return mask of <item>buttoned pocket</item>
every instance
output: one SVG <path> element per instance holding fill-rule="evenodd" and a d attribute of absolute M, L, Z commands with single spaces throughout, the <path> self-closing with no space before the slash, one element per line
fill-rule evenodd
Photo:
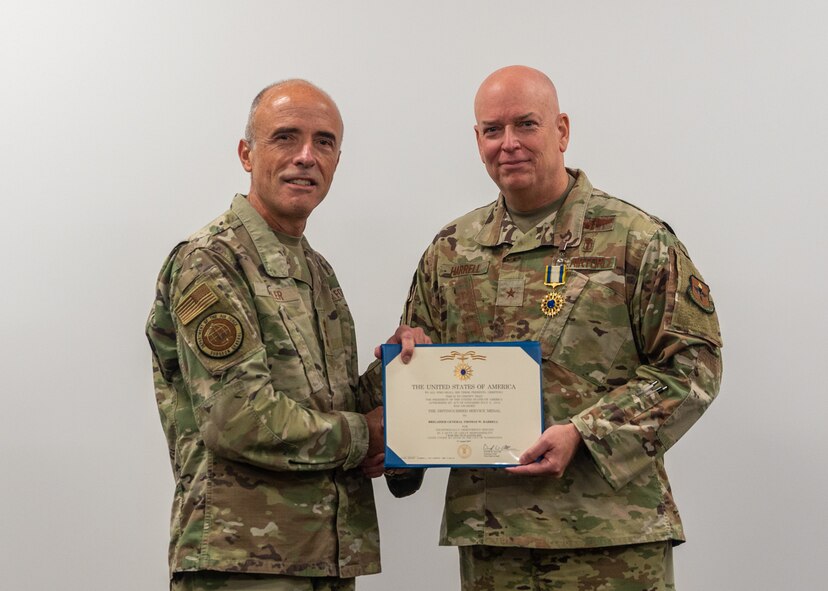
<path fill-rule="evenodd" d="M 630 335 L 628 311 L 623 298 L 610 288 L 576 271 L 569 271 L 565 286 L 564 298 L 565 302 L 561 312 L 548 320 L 539 336 L 544 357 L 597 385 L 603 385 L 622 346 Z"/>
<path fill-rule="evenodd" d="M 255 296 L 254 300 L 259 316 L 263 340 L 267 351 L 268 364 L 274 389 L 300 402 L 306 402 L 312 394 L 324 388 L 324 379 L 319 367 L 317 367 L 306 341 L 298 327 L 298 323 L 311 321 L 302 309 L 300 301 L 281 301 L 269 296 Z"/>

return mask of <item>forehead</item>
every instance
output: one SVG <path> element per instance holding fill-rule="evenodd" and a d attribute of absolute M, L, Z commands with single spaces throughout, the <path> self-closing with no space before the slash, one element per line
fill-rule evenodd
<path fill-rule="evenodd" d="M 517 117 L 529 114 L 540 116 L 555 115 L 553 107 L 554 99 L 548 91 L 535 85 L 527 83 L 516 83 L 512 84 L 498 83 L 481 88 L 476 98 L 475 105 L 475 116 L 478 122 Z"/>
<path fill-rule="evenodd" d="M 267 132 L 276 127 L 288 126 L 292 128 L 301 129 L 312 133 L 322 131 L 335 134 L 338 139 L 342 134 L 342 122 L 337 108 L 327 97 L 314 89 L 309 87 L 289 87 L 274 90 L 265 94 L 262 98 L 254 116 L 254 126 L 257 132 Z"/>

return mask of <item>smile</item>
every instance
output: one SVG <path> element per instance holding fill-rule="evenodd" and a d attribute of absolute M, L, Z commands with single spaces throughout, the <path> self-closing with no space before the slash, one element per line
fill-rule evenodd
<path fill-rule="evenodd" d="M 316 183 L 313 181 L 308 179 L 304 179 L 298 178 L 300 179 L 288 179 L 286 182 L 290 184 L 302 186 L 314 186 Z"/>

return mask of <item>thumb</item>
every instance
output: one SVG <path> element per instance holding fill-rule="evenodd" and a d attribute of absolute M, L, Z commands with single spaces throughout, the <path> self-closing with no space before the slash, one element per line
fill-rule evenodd
<path fill-rule="evenodd" d="M 520 455 L 519 461 L 521 464 L 525 464 L 533 462 L 547 451 L 548 447 L 543 439 L 543 435 Z"/>

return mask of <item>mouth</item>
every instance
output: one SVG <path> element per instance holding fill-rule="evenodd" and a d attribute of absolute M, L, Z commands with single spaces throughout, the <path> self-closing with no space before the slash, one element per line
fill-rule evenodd
<path fill-rule="evenodd" d="M 284 182 L 296 186 L 307 187 L 316 186 L 317 183 L 312 179 L 305 177 L 297 177 L 293 178 L 288 178 L 284 179 Z"/>

